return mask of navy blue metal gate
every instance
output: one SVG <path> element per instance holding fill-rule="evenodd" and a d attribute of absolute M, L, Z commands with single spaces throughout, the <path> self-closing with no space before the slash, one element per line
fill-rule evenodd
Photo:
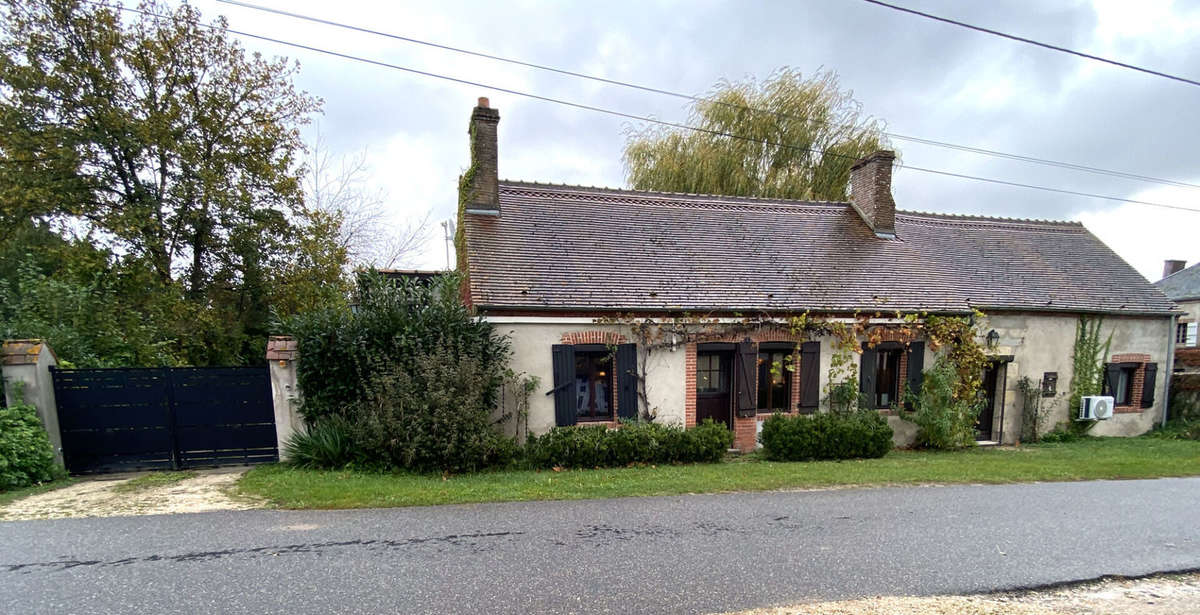
<path fill-rule="evenodd" d="M 57 369 L 52 370 L 66 468 L 74 474 L 143 469 L 175 469 L 277 461 L 278 456 L 268 369 L 264 368 L 157 368 Z"/>

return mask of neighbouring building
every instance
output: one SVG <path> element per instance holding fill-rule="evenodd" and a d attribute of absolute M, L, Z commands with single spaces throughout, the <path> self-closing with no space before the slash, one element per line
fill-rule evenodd
<path fill-rule="evenodd" d="M 1176 303 L 1183 312 L 1178 319 L 1174 332 L 1175 352 L 1174 373 L 1182 372 L 1200 374 L 1200 315 L 1200 263 L 1187 268 L 1184 260 L 1166 260 L 1164 264 L 1163 278 L 1154 284 L 1170 299 Z"/>
<path fill-rule="evenodd" d="M 1019 436 L 1023 414 L 1017 383 L 1025 376 L 1043 390 L 1045 408 L 1053 413 L 1046 427 L 1067 419 L 1076 328 L 1081 316 L 1102 319 L 1102 336 L 1111 341 L 1104 388 L 1118 399 L 1115 416 L 1093 428 L 1097 435 L 1135 435 L 1161 420 L 1167 378 L 1161 377 L 1176 309 L 1172 302 L 1079 223 L 934 214 L 897 210 L 890 190 L 894 154 L 882 151 L 860 160 L 852 169 L 850 202 L 817 202 L 639 191 L 499 180 L 496 111 L 482 98 L 470 118 L 471 165 L 465 176 L 459 222 L 458 267 L 466 273 L 463 298 L 512 339 L 513 369 L 538 378 L 542 385 L 529 402 L 528 425 L 537 434 L 557 425 L 613 422 L 642 413 L 687 426 L 709 417 L 734 429 L 737 448 L 752 449 L 762 419 L 772 412 L 807 413 L 828 410 L 831 375 L 846 373 L 846 335 L 795 324 L 820 322 L 857 331 L 851 360 L 863 399 L 888 415 L 900 446 L 912 442 L 916 427 L 894 415 L 904 388 L 915 389 L 939 352 L 910 330 L 914 318 L 930 314 L 975 317 L 990 360 L 982 380 L 986 404 L 977 430 L 980 440 L 1013 442 Z"/>

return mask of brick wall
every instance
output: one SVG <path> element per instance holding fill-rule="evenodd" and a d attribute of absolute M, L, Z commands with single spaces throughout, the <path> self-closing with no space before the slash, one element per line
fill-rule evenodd
<path fill-rule="evenodd" d="M 1122 354 L 1114 354 L 1109 363 L 1135 363 L 1139 364 L 1134 373 L 1130 386 L 1130 404 L 1124 405 L 1119 404 L 1114 407 L 1114 413 L 1139 413 L 1144 410 L 1141 406 L 1145 375 L 1145 365 L 1150 362 L 1151 358 L 1148 354 L 1134 353 L 1126 353 Z"/>

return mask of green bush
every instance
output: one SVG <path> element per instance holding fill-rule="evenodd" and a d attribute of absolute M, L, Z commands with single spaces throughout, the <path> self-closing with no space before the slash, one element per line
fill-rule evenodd
<path fill-rule="evenodd" d="M 918 426 L 916 443 L 919 447 L 937 449 L 953 449 L 973 446 L 975 442 L 975 428 L 982 405 L 980 400 L 973 399 L 969 400 L 959 399 L 956 395 L 959 385 L 959 377 L 954 365 L 944 356 L 938 358 L 933 367 L 925 371 L 920 392 L 915 397 L 908 396 L 916 411 L 903 415 Z"/>
<path fill-rule="evenodd" d="M 764 422 L 761 437 L 764 457 L 777 461 L 797 461 L 883 457 L 892 447 L 893 431 L 884 417 L 873 409 L 850 412 L 833 412 L 808 415 L 794 415 L 774 414 Z"/>
<path fill-rule="evenodd" d="M 557 467 L 576 468 L 617 467 L 640 463 L 665 464 L 674 463 L 716 462 L 721 460 L 733 441 L 733 433 L 723 425 L 707 420 L 702 424 L 686 430 L 677 426 L 641 421 L 632 421 L 622 424 L 619 429 L 609 429 L 604 425 L 556 427 L 540 437 L 531 437 L 526 446 L 526 459 L 535 467 Z"/>
<path fill-rule="evenodd" d="M 1078 431 L 1074 429 L 1064 428 L 1060 426 L 1040 437 L 1039 443 L 1071 443 L 1094 438 L 1085 432 Z"/>
<path fill-rule="evenodd" d="M 360 274 L 356 310 L 333 307 L 297 315 L 283 323 L 282 329 L 297 339 L 300 353 L 297 368 L 298 381 L 305 398 L 300 410 L 307 421 L 312 422 L 324 415 L 341 413 L 349 405 L 368 400 L 370 387 L 379 374 L 392 370 L 413 375 L 431 350 L 442 349 L 456 356 L 468 355 L 483 365 L 493 379 L 482 401 L 490 408 L 496 407 L 503 371 L 509 355 L 508 339 L 495 333 L 493 326 L 475 317 L 462 302 L 459 293 L 460 276 L 446 274 L 426 283 L 409 279 L 387 280 L 375 272 Z"/>
<path fill-rule="evenodd" d="M 361 465 L 363 461 L 360 449 L 353 441 L 350 423 L 343 416 L 331 415 L 320 419 L 305 430 L 297 431 L 285 442 L 284 452 L 290 463 L 299 467 L 313 469 L 338 469 L 350 466 Z"/>
<path fill-rule="evenodd" d="M 493 465 L 503 465 L 511 462 L 514 448 L 493 424 L 491 415 L 499 365 L 485 362 L 465 352 L 456 354 L 448 349 L 440 348 L 418 354 L 415 368 L 394 367 L 378 373 L 366 388 L 367 399 L 345 406 L 341 412 L 353 423 L 353 440 L 368 458 L 391 467 L 425 471 L 437 470 L 459 472 L 476 470 Z"/>
<path fill-rule="evenodd" d="M 10 407 L 0 407 L 0 491 L 23 487 L 64 477 L 66 473 L 55 463 L 53 450 L 48 437 L 32 405 L 18 404 Z"/>

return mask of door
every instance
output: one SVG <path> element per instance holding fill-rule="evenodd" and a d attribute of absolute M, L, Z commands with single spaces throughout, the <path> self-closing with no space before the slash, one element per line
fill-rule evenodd
<path fill-rule="evenodd" d="M 731 369 L 732 363 L 732 353 L 725 351 L 712 351 L 697 353 L 696 374 L 697 424 L 708 418 L 732 428 Z"/>
<path fill-rule="evenodd" d="M 1000 363 L 993 362 L 988 364 L 984 371 L 982 385 L 983 405 L 980 411 L 976 427 L 976 439 L 980 441 L 989 441 L 993 439 L 993 428 L 997 399 L 997 391 L 998 375 L 1002 367 Z"/>

